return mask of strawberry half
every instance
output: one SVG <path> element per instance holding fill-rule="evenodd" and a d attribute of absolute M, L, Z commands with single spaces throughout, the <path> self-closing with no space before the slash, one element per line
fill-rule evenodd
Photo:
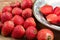
<path fill-rule="evenodd" d="M 60 15 L 60 7 L 55 7 L 54 9 L 54 13 L 57 15 Z"/>
<path fill-rule="evenodd" d="M 45 5 L 43 6 L 39 9 L 42 14 L 47 15 L 52 13 L 53 9 L 54 8 L 50 5 Z"/>
<path fill-rule="evenodd" d="M 58 20 L 58 16 L 55 14 L 48 14 L 50 15 L 46 16 L 47 21 L 51 23 L 56 24 Z"/>

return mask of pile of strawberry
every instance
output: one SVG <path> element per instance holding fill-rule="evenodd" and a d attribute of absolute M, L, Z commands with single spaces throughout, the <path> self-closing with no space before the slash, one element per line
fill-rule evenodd
<path fill-rule="evenodd" d="M 47 21 L 53 24 L 59 24 L 60 22 L 60 7 L 57 7 L 53 8 L 53 6 L 49 5 L 45 5 L 40 8 L 40 12 L 44 15 L 46 16 L 44 17 L 48 20 Z"/>
<path fill-rule="evenodd" d="M 30 0 L 23 0 L 22 3 L 18 2 L 18 1 L 14 3 L 11 3 L 10 6 L 6 6 L 2 9 L 2 13 L 0 13 L 1 15 L 0 19 L 1 19 L 0 25 L 1 33 L 3 36 L 7 36 L 11 35 L 13 39 L 14 38 L 17 38 L 15 39 L 19 38 L 18 39 L 21 38 L 22 38 L 25 34 L 27 38 L 30 39 L 35 38 L 35 37 L 37 33 L 36 24 L 34 18 L 32 16 L 32 10 L 33 2 Z"/>
<path fill-rule="evenodd" d="M 53 40 L 54 39 L 54 35 L 52 31 L 48 29 L 43 29 L 38 32 L 38 29 L 36 27 L 36 23 L 33 17 L 32 13 L 33 13 L 32 9 L 33 3 L 31 0 L 23 0 L 21 3 L 17 1 L 18 2 L 11 3 L 11 5 L 9 6 L 5 6 L 2 10 L 2 12 L 0 12 L 0 30 L 2 35 L 5 36 L 11 36 L 12 38 L 19 39 L 24 37 L 25 36 L 27 40 L 34 40 L 32 39 L 37 38 L 39 40 Z M 47 36 L 47 34 L 48 34 L 48 35 Z"/>

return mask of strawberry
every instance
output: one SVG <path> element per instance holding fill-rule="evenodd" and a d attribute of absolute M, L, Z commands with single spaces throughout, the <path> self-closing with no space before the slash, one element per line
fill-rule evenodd
<path fill-rule="evenodd" d="M 13 22 L 18 25 L 23 25 L 24 24 L 24 20 L 23 17 L 19 16 L 20 15 L 15 15 L 12 19 Z"/>
<path fill-rule="evenodd" d="M 33 17 L 29 17 L 31 18 L 27 18 L 24 23 L 24 28 L 26 29 L 30 26 L 36 27 L 36 25 L 35 21 Z"/>
<path fill-rule="evenodd" d="M 42 14 L 47 15 L 52 13 L 53 11 L 53 7 L 50 5 L 45 5 L 43 6 L 39 9 Z"/>
<path fill-rule="evenodd" d="M 60 25 L 60 14 L 58 17 L 58 22 Z"/>
<path fill-rule="evenodd" d="M 58 18 L 59 17 L 55 14 L 48 14 L 50 15 L 46 16 L 47 21 L 54 24 L 57 24 Z"/>
<path fill-rule="evenodd" d="M 10 3 L 10 6 L 13 7 L 20 7 L 21 6 L 20 2 L 17 1 L 15 2 Z"/>
<path fill-rule="evenodd" d="M 22 0 L 21 5 L 22 10 L 23 9 L 30 8 L 34 5 L 33 4 L 32 0 Z"/>
<path fill-rule="evenodd" d="M 12 10 L 13 9 L 9 6 L 5 6 L 2 10 L 2 12 L 8 12 L 6 11 L 11 12 Z"/>
<path fill-rule="evenodd" d="M 37 33 L 37 29 L 35 27 L 31 26 L 27 28 L 26 31 L 26 35 L 27 39 L 31 39 L 30 40 L 35 38 Z"/>
<path fill-rule="evenodd" d="M 10 20 L 12 18 L 12 14 L 9 12 L 5 12 L 3 13 L 2 13 L 1 17 L 1 21 L 4 22 Z"/>
<path fill-rule="evenodd" d="M 22 15 L 22 9 L 17 7 L 15 7 L 12 11 L 13 14 L 18 15 Z"/>
<path fill-rule="evenodd" d="M 9 36 L 10 35 L 14 28 L 14 23 L 11 21 L 7 21 L 5 22 L 4 22 L 1 33 L 3 36 Z"/>
<path fill-rule="evenodd" d="M 3 25 L 2 21 L 1 23 L 0 21 L 0 31 L 2 29 Z"/>
<path fill-rule="evenodd" d="M 54 9 L 54 13 L 59 16 L 60 14 L 60 7 L 55 7 Z"/>
<path fill-rule="evenodd" d="M 1 13 L 0 11 L 0 21 L 1 19 L 2 11 Z"/>
<path fill-rule="evenodd" d="M 38 32 L 37 37 L 37 39 L 40 40 L 54 40 L 54 35 L 52 31 L 48 29 L 42 29 Z"/>
<path fill-rule="evenodd" d="M 22 25 L 17 25 L 14 29 L 11 36 L 13 36 L 11 37 L 17 39 L 18 37 L 18 39 L 24 36 L 25 32 L 25 30 Z"/>
<path fill-rule="evenodd" d="M 28 8 L 27 7 L 24 11 L 23 9 L 22 16 L 22 17 L 27 18 L 32 16 L 32 9 Z"/>

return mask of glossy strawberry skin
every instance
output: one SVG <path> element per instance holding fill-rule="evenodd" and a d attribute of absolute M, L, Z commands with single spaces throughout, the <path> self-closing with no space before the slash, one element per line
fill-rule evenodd
<path fill-rule="evenodd" d="M 24 24 L 24 20 L 23 17 L 19 16 L 20 15 L 15 15 L 12 19 L 13 22 L 17 25 L 23 25 Z"/>
<path fill-rule="evenodd" d="M 13 7 L 12 14 L 18 15 L 22 15 L 22 9 L 17 7 L 15 7 L 14 9 Z"/>
<path fill-rule="evenodd" d="M 54 39 L 54 35 L 52 31 L 48 29 L 42 29 L 38 32 L 37 37 L 37 39 L 40 40 L 53 40 Z"/>
<path fill-rule="evenodd" d="M 5 12 L 4 13 L 3 12 L 1 16 L 1 20 L 4 24 L 4 22 L 12 19 L 12 14 L 9 12 Z"/>
<path fill-rule="evenodd" d="M 26 30 L 29 26 L 33 26 L 36 27 L 36 25 L 35 21 L 33 17 L 30 17 L 26 19 L 24 23 L 24 27 Z"/>
<path fill-rule="evenodd" d="M 3 36 L 9 36 L 12 32 L 14 28 L 14 23 L 11 21 L 7 21 L 5 22 L 4 22 L 1 33 Z"/>
<path fill-rule="evenodd" d="M 35 38 L 37 33 L 37 29 L 35 27 L 31 26 L 29 26 L 26 30 L 26 35 L 27 39 L 31 39 L 30 40 Z"/>
<path fill-rule="evenodd" d="M 33 6 L 33 2 L 30 0 L 22 0 L 21 5 L 22 10 L 23 9 L 30 8 Z"/>
<path fill-rule="evenodd" d="M 8 12 L 6 11 L 11 12 L 12 11 L 12 7 L 9 6 L 5 6 L 2 10 L 2 12 Z"/>
<path fill-rule="evenodd" d="M 31 17 L 32 15 L 32 9 L 28 8 L 27 7 L 24 11 L 23 9 L 22 16 L 22 17 L 27 18 Z"/>
<path fill-rule="evenodd" d="M 11 37 L 17 39 L 18 37 L 18 39 L 24 36 L 25 32 L 25 30 L 22 25 L 17 25 L 14 29 L 11 36 L 13 36 Z"/>

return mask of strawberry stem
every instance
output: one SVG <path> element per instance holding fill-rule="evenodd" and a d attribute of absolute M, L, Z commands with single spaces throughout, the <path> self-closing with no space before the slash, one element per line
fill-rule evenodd
<path fill-rule="evenodd" d="M 52 37 L 48 36 L 47 40 L 51 40 L 51 38 Z"/>

